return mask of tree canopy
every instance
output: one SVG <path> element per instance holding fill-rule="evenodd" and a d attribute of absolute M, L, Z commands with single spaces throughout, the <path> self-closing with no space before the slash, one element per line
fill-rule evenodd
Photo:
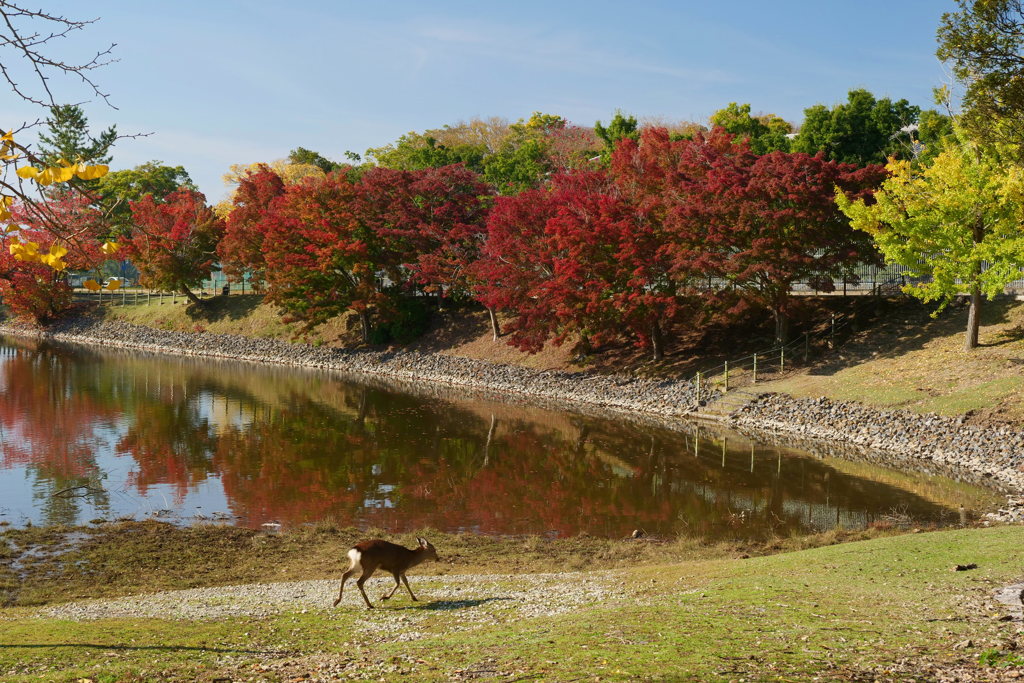
<path fill-rule="evenodd" d="M 737 137 L 748 140 L 752 151 L 757 154 L 764 154 L 774 151 L 790 151 L 790 141 L 787 136 L 793 132 L 793 126 L 782 118 L 772 114 L 751 116 L 751 104 L 740 105 L 734 102 L 714 113 L 709 120 L 710 125 L 721 127 L 727 132 Z"/>
<path fill-rule="evenodd" d="M 946 149 L 922 172 L 915 171 L 908 161 L 894 161 L 888 167 L 890 176 L 874 196 L 874 204 L 837 195 L 838 206 L 851 218 L 853 227 L 870 233 L 887 260 L 907 266 L 920 280 L 907 285 L 904 291 L 925 301 L 940 301 L 947 304 L 959 294 L 970 294 L 970 309 L 965 349 L 977 347 L 980 310 L 982 295 L 991 298 L 1002 292 L 1007 283 L 1021 277 L 1024 260 L 1024 234 L 1020 229 L 1024 216 L 1021 169 L 1004 167 L 990 157 L 983 156 L 977 147 L 962 142 Z"/>
<path fill-rule="evenodd" d="M 112 126 L 95 137 L 89 133 L 88 119 L 79 105 L 57 105 L 52 108 L 46 122 L 46 132 L 40 132 L 37 154 L 44 164 L 53 166 L 63 162 L 83 162 L 91 164 L 109 164 L 111 160 L 110 149 L 117 139 L 116 126 Z"/>
<path fill-rule="evenodd" d="M 823 151 L 827 159 L 863 166 L 869 164 L 884 164 L 889 156 L 905 157 L 912 126 L 917 123 L 921 109 L 904 99 L 893 101 L 888 98 L 876 99 L 868 90 L 856 89 L 849 92 L 847 101 L 830 108 L 820 104 L 806 109 L 804 121 L 791 147 L 792 151 L 813 154 Z"/>
<path fill-rule="evenodd" d="M 101 198 L 109 220 L 112 234 L 130 232 L 132 215 L 131 202 L 140 200 L 146 196 L 151 196 L 158 202 L 179 189 L 198 190 L 187 172 L 182 166 L 170 166 L 154 160 L 129 169 L 110 172 L 98 181 L 95 188 L 97 193 Z"/>
<path fill-rule="evenodd" d="M 957 0 L 959 11 L 944 13 L 937 34 L 939 45 L 937 52 L 940 59 L 951 61 L 954 75 L 967 86 L 962 101 L 961 127 L 974 138 L 990 144 L 1012 145 L 1019 160 L 1024 158 L 1024 147 L 1020 142 L 1024 137 L 1024 2 L 1020 0 Z"/>

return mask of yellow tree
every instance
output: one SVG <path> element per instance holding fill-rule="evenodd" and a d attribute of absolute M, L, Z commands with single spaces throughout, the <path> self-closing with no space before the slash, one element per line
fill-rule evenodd
<path fill-rule="evenodd" d="M 870 204 L 862 200 L 851 201 L 838 191 L 835 199 L 855 228 L 870 232 L 887 261 L 906 266 L 923 280 L 905 286 L 904 291 L 924 301 L 940 301 L 943 307 L 959 295 L 968 294 L 970 303 L 965 343 L 966 351 L 977 347 L 982 297 L 990 299 L 1001 293 L 1009 282 L 1021 278 L 1024 261 L 1024 232 L 1019 228 L 1024 221 L 1024 201 L 1021 170 L 1013 166 L 1005 166 L 966 142 L 951 145 L 922 170 L 913 168 L 910 162 L 889 160 L 889 176 Z"/>
<path fill-rule="evenodd" d="M 229 189 L 229 197 L 215 205 L 213 209 L 217 216 L 226 219 L 234 207 L 234 198 L 241 180 L 259 172 L 263 168 L 269 168 L 275 172 L 286 185 L 293 185 L 307 178 L 323 179 L 326 175 L 322 168 L 312 164 L 300 163 L 292 163 L 285 159 L 279 159 L 268 163 L 258 162 L 246 164 L 232 164 L 222 178 Z"/>

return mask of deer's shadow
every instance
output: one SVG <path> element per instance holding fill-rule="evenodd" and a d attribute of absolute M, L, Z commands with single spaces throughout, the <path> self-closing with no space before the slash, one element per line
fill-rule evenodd
<path fill-rule="evenodd" d="M 448 611 L 462 609 L 474 608 L 493 601 L 512 600 L 512 598 L 506 597 L 491 597 L 480 599 L 450 600 L 436 600 L 420 605 L 411 605 L 396 609 L 409 610 L 407 609 L 438 611 Z"/>

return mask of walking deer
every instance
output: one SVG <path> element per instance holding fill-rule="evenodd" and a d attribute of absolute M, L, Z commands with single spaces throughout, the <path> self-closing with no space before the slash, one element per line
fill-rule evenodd
<path fill-rule="evenodd" d="M 396 583 L 390 592 L 381 597 L 382 602 L 390 599 L 403 581 L 413 601 L 418 601 L 410 587 L 406 575 L 407 570 L 429 560 L 439 561 L 435 547 L 423 538 L 417 538 L 419 545 L 416 549 L 411 549 L 380 539 L 360 542 L 348 551 L 350 565 L 342 577 L 338 596 L 332 606 L 337 606 L 341 601 L 346 581 L 358 572 L 362 572 L 356 583 L 368 608 L 374 608 L 366 594 L 362 584 L 379 568 L 389 572 L 394 576 Z"/>

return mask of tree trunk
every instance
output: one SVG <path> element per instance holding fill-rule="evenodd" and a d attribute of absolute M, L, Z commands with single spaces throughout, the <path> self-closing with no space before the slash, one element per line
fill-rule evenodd
<path fill-rule="evenodd" d="M 777 345 L 783 345 L 787 343 L 789 331 L 789 319 L 787 314 L 783 311 L 778 309 L 773 311 L 775 327 L 775 340 Z"/>
<path fill-rule="evenodd" d="M 487 307 L 493 337 L 493 341 L 497 341 L 501 335 L 500 325 L 496 315 L 496 311 L 492 307 Z"/>
<path fill-rule="evenodd" d="M 977 347 L 979 339 L 980 311 L 982 300 L 980 285 L 974 284 L 971 289 L 966 333 L 964 349 L 969 351 Z"/>
<path fill-rule="evenodd" d="M 981 273 L 981 264 L 979 260 L 973 266 L 974 278 L 970 292 L 970 301 L 964 350 L 969 351 L 978 346 L 979 336 L 981 297 L 980 279 Z M 973 240 L 976 245 L 981 244 L 984 238 L 984 223 L 978 218 L 973 227 Z"/>
<path fill-rule="evenodd" d="M 371 327 L 369 311 L 363 310 L 358 313 L 361 325 L 363 343 L 369 344 L 370 340 Z"/>
<path fill-rule="evenodd" d="M 187 287 L 182 285 L 182 292 L 190 302 L 198 306 L 202 306 L 202 301 Z"/>
<path fill-rule="evenodd" d="M 659 324 L 656 320 L 652 325 L 651 334 L 651 343 L 654 361 L 661 361 L 664 357 L 664 339 L 663 332 Z"/>

